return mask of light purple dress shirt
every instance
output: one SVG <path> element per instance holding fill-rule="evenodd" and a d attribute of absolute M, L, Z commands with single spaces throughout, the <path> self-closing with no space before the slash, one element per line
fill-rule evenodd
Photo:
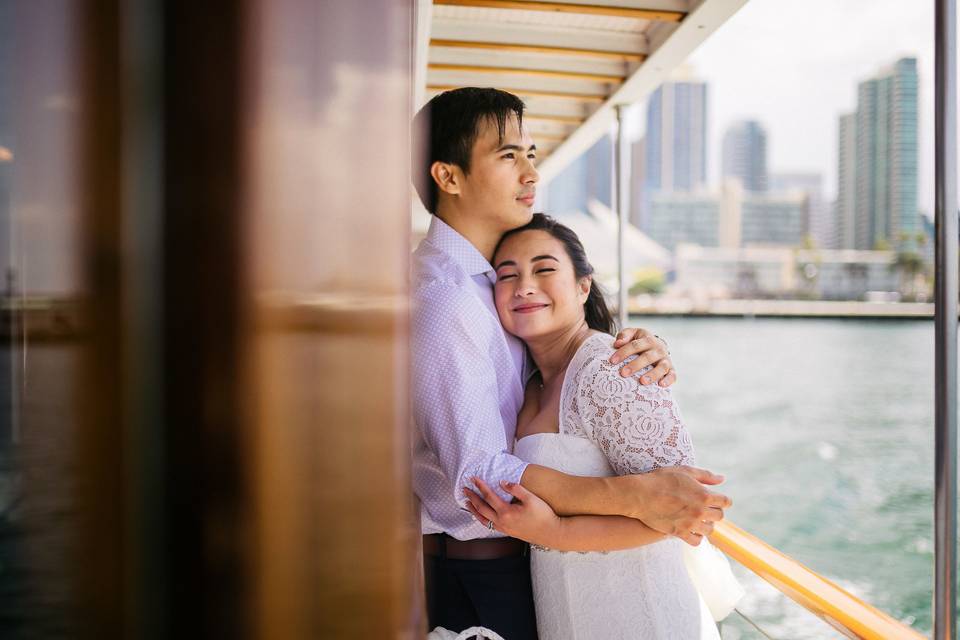
<path fill-rule="evenodd" d="M 527 463 L 512 455 L 518 413 L 523 405 L 526 355 L 522 342 L 503 331 L 493 301 L 494 268 L 467 239 L 434 215 L 427 235 L 413 255 L 411 350 L 412 360 L 412 403 L 414 422 L 413 487 L 421 502 L 421 525 L 423 534 L 445 532 L 460 540 L 503 536 L 498 532 L 485 529 L 462 507 L 467 503 L 461 488 L 472 485 L 470 478 L 477 475 L 507 500 L 512 498 L 499 487 L 500 480 L 519 482 Z"/>

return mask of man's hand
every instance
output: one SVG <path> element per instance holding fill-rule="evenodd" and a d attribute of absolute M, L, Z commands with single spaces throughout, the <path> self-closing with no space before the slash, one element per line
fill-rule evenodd
<path fill-rule="evenodd" d="M 712 492 L 703 486 L 720 484 L 724 478 L 708 471 L 691 467 L 680 466 L 661 468 L 648 473 L 621 477 L 631 480 L 637 488 L 635 499 L 636 511 L 628 515 L 641 521 L 651 528 L 666 534 L 678 537 L 694 546 L 713 531 L 714 523 L 723 519 L 723 509 L 731 507 L 732 501 L 726 496 Z"/>
<path fill-rule="evenodd" d="M 554 538 L 558 533 L 561 521 L 548 504 L 518 484 L 501 482 L 502 488 L 517 500 L 508 504 L 479 478 L 472 478 L 481 495 L 465 487 L 464 494 L 469 500 L 468 509 L 482 525 L 487 526 L 492 522 L 493 528 L 512 537 L 544 546 L 554 546 Z"/>
<path fill-rule="evenodd" d="M 654 365 L 651 370 L 643 374 L 640 380 L 641 384 L 645 385 L 659 382 L 660 387 L 668 387 L 676 382 L 676 374 L 665 343 L 653 334 L 644 329 L 626 328 L 619 332 L 614 343 L 617 350 L 610 358 L 611 363 L 616 364 L 633 355 L 637 355 L 636 359 L 622 367 L 620 371 L 621 376 L 627 377 L 641 370 L 648 365 Z"/>

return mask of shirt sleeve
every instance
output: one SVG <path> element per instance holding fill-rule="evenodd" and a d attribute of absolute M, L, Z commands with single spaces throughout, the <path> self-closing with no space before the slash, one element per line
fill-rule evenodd
<path fill-rule="evenodd" d="M 643 473 L 662 467 L 693 464 L 694 456 L 692 443 L 670 389 L 654 385 L 641 385 L 636 375 L 626 378 L 619 375 L 619 366 L 610 363 L 598 355 L 585 364 L 578 376 L 576 394 L 576 408 L 584 434 L 602 450 L 616 473 L 620 475 Z"/>
<path fill-rule="evenodd" d="M 412 375 L 411 384 L 414 420 L 426 444 L 436 455 L 455 501 L 463 507 L 467 502 L 462 493 L 463 487 L 473 487 L 471 476 L 480 477 L 506 501 L 513 499 L 500 486 L 500 481 L 519 482 L 527 463 L 512 455 L 500 406 L 497 375 L 489 346 L 502 330 L 479 300 L 462 291 L 440 290 L 416 297 L 411 326 Z"/>

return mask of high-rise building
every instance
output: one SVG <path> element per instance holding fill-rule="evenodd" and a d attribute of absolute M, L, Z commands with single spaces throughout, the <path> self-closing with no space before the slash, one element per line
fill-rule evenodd
<path fill-rule="evenodd" d="M 688 69 L 683 69 L 658 88 L 650 97 L 647 104 L 644 155 L 645 174 L 644 189 L 648 195 L 654 192 L 689 191 L 703 187 L 706 182 L 706 133 L 707 85 L 693 77 Z"/>
<path fill-rule="evenodd" d="M 610 136 L 603 136 L 589 149 L 562 171 L 555 179 L 551 180 L 547 188 L 546 208 L 550 213 L 563 213 L 577 211 L 586 213 L 590 200 L 596 200 L 609 207 L 613 206 L 613 186 L 612 182 L 613 146 Z"/>
<path fill-rule="evenodd" d="M 745 120 L 733 123 L 724 134 L 722 144 L 722 178 L 737 178 L 747 192 L 762 192 L 767 190 L 768 185 L 767 162 L 767 133 L 759 122 L 752 120 Z"/>
<path fill-rule="evenodd" d="M 639 229 L 646 229 L 649 212 L 649 207 L 645 205 L 644 177 L 645 173 L 645 137 L 631 143 L 630 188 L 630 199 L 629 204 L 630 210 L 629 219 L 630 223 Z"/>
<path fill-rule="evenodd" d="M 903 237 L 914 236 L 921 229 L 917 202 L 918 156 L 917 130 L 918 124 L 918 78 L 915 58 L 902 58 L 876 76 L 860 83 L 856 113 L 840 117 L 838 184 L 838 221 L 844 248 L 871 249 L 883 246 L 897 247 Z"/>
<path fill-rule="evenodd" d="M 838 126 L 838 178 L 837 199 L 835 205 L 835 227 L 836 247 L 843 249 L 853 249 L 856 245 L 855 239 L 856 181 L 856 113 L 840 115 Z"/>

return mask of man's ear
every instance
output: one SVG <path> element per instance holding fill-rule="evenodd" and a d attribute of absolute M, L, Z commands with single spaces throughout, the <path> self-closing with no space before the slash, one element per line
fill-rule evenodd
<path fill-rule="evenodd" d="M 586 302 L 589 296 L 592 284 L 592 276 L 587 276 L 582 278 L 578 282 L 578 297 L 581 303 L 582 304 Z"/>
<path fill-rule="evenodd" d="M 459 195 L 461 186 L 460 181 L 460 172 L 458 167 L 454 164 L 437 161 L 432 164 L 430 171 L 432 177 L 438 186 L 438 189 L 450 195 Z"/>

